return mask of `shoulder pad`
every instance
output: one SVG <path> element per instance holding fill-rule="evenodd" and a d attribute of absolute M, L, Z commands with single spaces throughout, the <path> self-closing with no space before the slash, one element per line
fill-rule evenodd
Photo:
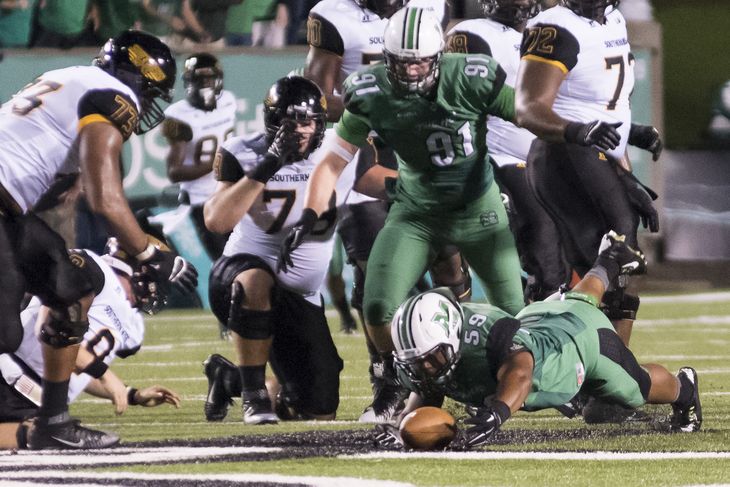
<path fill-rule="evenodd" d="M 491 56 L 492 52 L 489 44 L 482 36 L 466 30 L 461 31 L 457 28 L 451 31 L 446 38 L 446 52 L 475 54 L 473 53 L 483 54 Z"/>
<path fill-rule="evenodd" d="M 225 147 L 220 147 L 216 153 L 213 164 L 213 170 L 216 181 L 235 182 L 241 179 L 245 174 L 237 158 L 229 151 Z"/>
<path fill-rule="evenodd" d="M 344 42 L 340 33 L 335 25 L 331 21 L 316 13 L 310 12 L 307 22 L 307 43 L 311 46 L 329 51 L 339 56 L 344 56 Z"/>
<path fill-rule="evenodd" d="M 80 128 L 91 122 L 105 121 L 110 123 L 119 129 L 126 141 L 138 126 L 138 111 L 135 102 L 127 95 L 114 89 L 98 89 L 89 91 L 80 98 L 77 110 Z"/>
<path fill-rule="evenodd" d="M 520 51 L 521 57 L 549 63 L 559 67 L 564 73 L 570 71 L 577 63 L 577 59 L 580 48 L 577 38 L 565 27 L 553 24 L 539 23 L 529 27 L 524 31 Z"/>
<path fill-rule="evenodd" d="M 88 281 L 92 286 L 94 294 L 98 295 L 102 292 L 105 282 L 105 277 L 104 272 L 94 258 L 84 250 L 80 249 L 69 250 L 69 258 L 74 265 L 82 270 Z"/>

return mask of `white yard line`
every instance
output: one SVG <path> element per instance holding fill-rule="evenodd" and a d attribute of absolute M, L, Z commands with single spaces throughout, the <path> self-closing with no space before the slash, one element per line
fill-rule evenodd
<path fill-rule="evenodd" d="M 648 460 L 683 460 L 706 459 L 730 459 L 730 452 L 505 452 L 486 451 L 482 452 L 377 452 L 354 455 L 344 455 L 337 457 L 356 460 L 365 459 L 416 459 L 481 460 L 541 460 L 564 461 L 607 461 Z"/>
<path fill-rule="evenodd" d="M 725 301 L 730 301 L 730 292 L 713 292 L 709 293 L 702 293 L 677 295 L 641 296 L 642 303 L 694 303 L 718 302 Z"/>

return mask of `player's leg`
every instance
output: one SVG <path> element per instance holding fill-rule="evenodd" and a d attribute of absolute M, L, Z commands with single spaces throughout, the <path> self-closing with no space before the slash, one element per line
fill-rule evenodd
<path fill-rule="evenodd" d="M 525 290 L 525 297 L 528 302 L 540 301 L 557 291 L 561 285 L 567 282 L 570 272 L 563 256 L 560 235 L 554 222 L 542 204 L 538 201 L 528 183 L 526 167 L 517 165 L 507 165 L 497 169 L 501 185 L 508 190 L 514 211 L 510 217 L 514 219 L 512 226 L 516 244 L 524 270 L 532 277 Z"/>
<path fill-rule="evenodd" d="M 466 302 L 470 300 L 472 293 L 472 289 L 471 278 L 468 264 L 459 251 L 458 247 L 451 245 L 446 245 L 439 251 L 429 269 L 434 287 L 448 286 L 460 302 Z"/>
<path fill-rule="evenodd" d="M 0 326 L 0 353 L 12 353 L 20 346 L 23 335 L 23 328 L 19 313 L 20 305 L 24 295 L 25 281 L 18 264 L 15 249 L 15 241 L 14 237 L 17 231 L 15 225 L 5 217 L 0 217 L 0 265 L 4 271 L 0 273 L 0 309 L 7 310 L 4 314 L 3 322 Z M 11 313 L 10 310 L 19 310 Z"/>
<path fill-rule="evenodd" d="M 38 296 L 43 304 L 50 307 L 39 320 L 44 363 L 41 405 L 28 439 L 30 449 L 59 448 L 104 448 L 118 443 L 119 436 L 83 427 L 68 415 L 68 390 L 70 377 L 74 367 L 79 344 L 88 328 L 87 312 L 94 298 L 94 280 L 83 256 L 75 254 L 70 257 L 63 239 L 34 214 L 26 214 L 16 220 L 15 248 L 26 283 L 28 292 Z"/>
<path fill-rule="evenodd" d="M 271 294 L 274 284 L 274 275 L 265 262 L 256 256 L 245 254 L 239 254 L 232 257 L 223 257 L 216 262 L 212 270 L 209 291 L 213 310 L 219 320 L 226 322 L 232 337 L 241 379 L 244 422 L 248 424 L 261 424 L 277 422 L 265 385 L 265 372 L 274 331 L 271 304 Z"/>
<path fill-rule="evenodd" d="M 323 306 L 318 306 L 308 301 L 300 295 L 279 288 L 275 308 L 277 332 L 272 348 L 271 364 L 281 384 L 281 389 L 276 400 L 276 411 L 281 419 L 296 419 L 300 418 L 326 420 L 334 420 L 339 402 L 339 375 L 344 365 L 338 354 L 327 323 Z"/>
<path fill-rule="evenodd" d="M 520 311 L 524 306 L 524 302 L 519 259 L 512 234 L 509 228 L 507 216 L 501 198 L 497 184 L 493 184 L 486 193 L 462 212 L 456 215 L 452 224 L 455 229 L 453 233 L 454 241 L 458 244 L 475 273 L 483 283 L 490 303 L 513 315 Z"/>
<path fill-rule="evenodd" d="M 229 234 L 218 234 L 207 229 L 204 222 L 203 211 L 203 205 L 191 205 L 190 217 L 196 231 L 207 253 L 211 260 L 215 260 L 221 256 L 228 238 Z"/>
<path fill-rule="evenodd" d="M 427 267 L 431 250 L 430 241 L 431 237 L 430 230 L 423 222 L 422 216 L 411 212 L 401 204 L 396 203 L 391 209 L 385 226 L 376 239 L 368 264 L 365 286 L 364 312 L 367 331 L 378 351 L 382 367 L 375 371 L 376 376 L 383 379 L 380 390 L 374 390 L 373 415 L 369 420 L 375 422 L 389 421 L 402 405 L 405 395 L 404 391 L 395 384 L 391 353 L 393 348 L 389 324 L 396 309 L 406 298 L 411 289 Z"/>

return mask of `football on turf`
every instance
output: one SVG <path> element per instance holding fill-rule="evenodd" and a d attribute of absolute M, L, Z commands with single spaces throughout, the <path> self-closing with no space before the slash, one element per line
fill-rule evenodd
<path fill-rule="evenodd" d="M 406 446 L 416 450 L 437 450 L 445 448 L 455 437 L 457 430 L 454 417 L 443 409 L 435 407 L 421 407 L 411 412 L 404 417 L 400 426 L 401 438 Z"/>

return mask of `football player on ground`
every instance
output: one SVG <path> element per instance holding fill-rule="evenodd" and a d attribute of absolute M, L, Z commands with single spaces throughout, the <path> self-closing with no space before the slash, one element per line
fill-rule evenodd
<path fill-rule="evenodd" d="M 223 89 L 224 72 L 221 63 L 214 55 L 206 53 L 197 53 L 189 56 L 185 61 L 182 77 L 185 91 L 185 99 L 178 101 L 166 109 L 162 131 L 171 147 L 167 157 L 167 175 L 171 182 L 180 184 L 180 202 L 190 206 L 192 220 L 210 258 L 214 260 L 220 256 L 226 241 L 226 236 L 213 233 L 205 227 L 203 215 L 203 203 L 214 192 L 216 183 L 212 171 L 214 157 L 219 146 L 234 133 L 236 118 L 236 99 L 232 93 Z"/>
<path fill-rule="evenodd" d="M 328 120 L 334 122 L 339 120 L 344 110 L 341 94 L 343 82 L 351 73 L 383 60 L 383 34 L 389 18 L 405 4 L 404 0 L 323 0 L 315 5 L 310 12 L 307 24 L 307 38 L 309 46 L 305 76 L 313 80 L 323 89 L 328 101 Z M 362 307 L 366 267 L 375 239 L 384 224 L 389 204 L 354 192 L 350 196 L 337 229 L 344 243 L 349 263 L 353 265 L 353 285 L 352 304 L 363 322 Z M 371 361 L 369 370 L 373 391 L 373 402 L 363 412 L 359 421 L 373 422 L 392 413 L 393 408 L 402 407 L 402 398 L 398 390 L 387 383 L 382 377 L 383 365 L 366 329 L 364 334 Z M 471 290 L 468 268 L 456 249 L 449 247 L 440 251 L 430 272 L 436 285 L 450 285 L 457 295 L 469 298 Z M 355 158 L 366 160 L 366 167 L 374 162 L 397 170 L 395 155 L 374 133 L 372 138 L 359 151 Z M 443 27 L 448 23 L 450 15 L 448 2 L 441 0 L 411 0 L 408 5 L 428 9 L 440 20 Z"/>
<path fill-rule="evenodd" d="M 218 355 L 211 356 L 205 365 L 210 387 L 205 406 L 206 419 L 213 421 L 224 419 L 233 397 L 242 397 L 244 424 L 276 423 L 280 417 L 275 413 L 265 385 L 265 366 L 269 362 L 282 387 L 275 406 L 282 419 L 307 418 L 334 419 L 339 401 L 339 375 L 342 365 L 327 324 L 320 291 L 332 252 L 337 210 L 353 186 L 377 197 L 385 197 L 384 176 L 396 177 L 396 172 L 377 166 L 358 172 L 354 166 L 336 187 L 328 187 L 327 208 L 319 217 L 311 210 L 302 210 L 307 182 L 325 149 L 316 150 L 323 141 L 327 147 L 331 138 L 325 138 L 326 104 L 323 92 L 311 81 L 297 75 L 276 80 L 264 100 L 265 133 L 233 138 L 226 142 L 216 157 L 215 168 L 218 185 L 214 194 L 204 205 L 205 221 L 209 229 L 220 233 L 232 231 L 221 258 L 215 262 L 210 275 L 210 301 L 213 312 L 220 321 L 227 324 L 237 356 L 237 367 Z M 301 218 L 312 225 L 300 241 L 301 246 L 288 256 L 296 265 L 293 272 L 278 272 L 277 260 L 283 239 Z"/>
<path fill-rule="evenodd" d="M 127 358 L 140 350 L 144 334 L 144 322 L 139 310 L 157 311 L 162 304 L 162 298 L 138 280 L 141 276 L 135 275 L 127 257 L 116 248 L 116 239 L 110 239 L 109 253 L 99 256 L 90 251 L 76 250 L 70 251 L 71 259 L 83 263 L 82 268 L 93 284 L 94 299 L 88 312 L 89 327 L 83 338 L 69 386 L 67 402 L 72 403 L 82 391 L 110 400 L 115 406 L 116 414 L 122 414 L 130 404 L 151 407 L 167 403 L 179 408 L 180 400 L 178 394 L 167 388 L 156 385 L 138 389 L 127 386 L 108 368 L 116 357 Z M 36 322 L 49 310 L 34 296 L 21 315 L 24 332 L 21 345 L 14 353 L 0 355 L 0 449 L 26 448 L 29 428 L 33 428 L 33 423 L 23 421 L 37 412 L 42 392 L 40 377 L 43 371 L 43 350 L 35 331 Z"/>
<path fill-rule="evenodd" d="M 520 65 L 516 83 L 516 107 L 518 123 L 538 135 L 529 152 L 527 168 L 528 180 L 536 195 L 558 226 L 568 263 L 581 276 L 590 269 L 603 234 L 611 229 L 625 236 L 630 247 L 638 248 L 637 231 L 640 221 L 653 232 L 658 231 L 658 218 L 649 193 L 633 175 L 626 150 L 627 143 L 652 151 L 656 160 L 662 148 L 658 133 L 653 127 L 632 124 L 629 97 L 634 85 L 634 61 L 627 38 L 626 21 L 616 8 L 617 0 L 566 0 L 561 5 L 545 10 L 529 21 L 522 40 Z M 619 336 L 628 345 L 639 297 L 624 293 L 624 286 L 608 290 L 604 299 Z"/>
<path fill-rule="evenodd" d="M 404 8 L 392 16 L 385 31 L 384 62 L 354 73 L 345 81 L 345 113 L 335 128 L 337 135 L 335 143 L 314 172 L 308 190 L 305 215 L 319 215 L 326 209 L 329 196 L 335 183 L 358 149 L 366 143 L 369 132 L 374 129 L 398 155 L 399 173 L 393 202 L 384 227 L 377 236 L 369 261 L 365 285 L 364 315 L 369 335 L 382 355 L 386 378 L 392 381 L 392 343 L 388 326 L 394 312 L 427 267 L 433 249 L 450 243 L 458 247 L 484 284 L 490 301 L 507 312 L 516 313 L 524 306 L 519 261 L 503 204 L 487 157 L 486 140 L 486 114 L 492 114 L 512 121 L 514 91 L 504 83 L 505 73 L 493 59 L 482 55 L 444 54 L 440 21 L 422 8 Z M 313 228 L 310 216 L 297 223 L 282 247 L 281 264 L 286 264 L 286 257 Z M 382 415 L 384 421 L 392 420 L 390 415 Z"/>
<path fill-rule="evenodd" d="M 7 314 L 0 330 L 0 353 L 14 352 L 22 341 L 23 329 L 19 314 L 21 300 L 26 291 L 37 296 L 51 309 L 41 326 L 40 339 L 43 343 L 44 365 L 41 405 L 28 438 L 30 449 L 55 448 L 100 448 L 116 444 L 117 436 L 83 427 L 69 416 L 67 403 L 69 379 L 74 368 L 79 345 L 89 326 L 87 312 L 93 299 L 93 284 L 69 256 L 63 239 L 29 210 L 61 172 L 80 172 L 84 190 L 91 209 L 104 217 L 124 250 L 135 258 L 139 271 L 164 293 L 191 265 L 143 232 L 132 214 L 123 191 L 119 162 L 123 143 L 134 133 L 143 133 L 161 122 L 164 116 L 158 100 L 170 101 L 176 73 L 175 60 L 166 45 L 153 36 L 137 31 L 126 31 L 107 42 L 91 66 L 78 66 L 46 72 L 27 85 L 0 109 L 0 196 L 0 308 Z"/>
<path fill-rule="evenodd" d="M 529 276 L 525 296 L 527 302 L 542 300 L 557 291 L 561 284 L 566 283 L 570 273 L 564 262 L 557 227 L 541 204 L 537 201 L 528 184 L 525 164 L 530 146 L 535 137 L 532 133 L 498 117 L 490 116 L 488 120 L 487 144 L 489 156 L 495 171 L 495 177 L 509 198 L 513 231 L 523 267 Z M 539 13 L 539 0 L 481 0 L 486 18 L 465 20 L 454 26 L 447 35 L 446 52 L 477 53 L 492 56 L 506 72 L 506 84 L 514 88 L 520 57 L 520 46 L 523 33 L 527 20 Z"/>
<path fill-rule="evenodd" d="M 515 318 L 489 304 L 458 303 L 448 289 L 440 288 L 409 299 L 398 309 L 391 328 L 395 349 L 395 364 L 399 379 L 412 391 L 404 414 L 422 405 L 441 406 L 445 396 L 477 409 L 478 414 L 465 422 L 472 425 L 464 433 L 464 446 L 471 447 L 484 444 L 516 410 L 532 411 L 560 406 L 582 391 L 629 408 L 635 408 L 647 403 L 672 405 L 671 430 L 681 432 L 699 431 L 702 421 L 697 374 L 692 367 L 682 367 L 676 376 L 658 364 L 639 364 L 632 353 L 624 344 L 599 306 L 604 292 L 623 273 L 645 273 L 646 263 L 643 255 L 626 244 L 624 237 L 611 232 L 603 238 L 595 265 L 574 288 L 559 300 L 539 302 L 526 306 Z M 397 442 L 395 428 L 382 427 L 378 439 L 383 444 Z"/>

